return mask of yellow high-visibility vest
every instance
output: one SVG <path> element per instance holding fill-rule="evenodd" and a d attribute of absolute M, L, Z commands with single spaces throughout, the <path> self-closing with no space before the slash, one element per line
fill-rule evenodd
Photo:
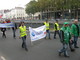
<path fill-rule="evenodd" d="M 48 23 L 44 22 L 45 26 L 46 26 L 46 30 L 49 30 L 49 21 Z"/>
<path fill-rule="evenodd" d="M 54 25 L 54 30 L 56 30 L 60 30 L 59 25 L 60 24 L 56 23 L 55 24 L 57 27 L 57 29 L 56 28 Z"/>
<path fill-rule="evenodd" d="M 23 37 L 27 35 L 26 30 L 26 26 L 21 27 L 23 26 L 21 26 L 19 27 L 20 31 L 20 37 Z"/>

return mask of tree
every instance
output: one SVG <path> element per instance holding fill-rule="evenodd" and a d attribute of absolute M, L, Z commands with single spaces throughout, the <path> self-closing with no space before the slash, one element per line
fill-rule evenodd
<path fill-rule="evenodd" d="M 31 0 L 26 6 L 26 13 L 31 14 L 29 13 L 33 14 L 37 12 L 42 12 L 46 11 L 44 12 L 52 11 L 56 12 L 59 11 L 72 10 L 78 10 L 76 9 L 80 8 L 80 0 L 40 0 L 34 1 L 36 0 Z"/>
<path fill-rule="evenodd" d="M 30 13 L 34 15 L 34 12 L 35 14 L 38 10 L 38 6 L 36 1 L 34 0 L 32 1 L 31 1 L 26 5 L 26 9 L 25 9 L 27 14 L 31 14 Z"/>

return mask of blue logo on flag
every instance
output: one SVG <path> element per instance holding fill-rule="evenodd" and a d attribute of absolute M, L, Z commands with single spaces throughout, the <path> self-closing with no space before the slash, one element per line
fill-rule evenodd
<path fill-rule="evenodd" d="M 32 32 L 32 36 L 35 36 L 34 32 Z"/>

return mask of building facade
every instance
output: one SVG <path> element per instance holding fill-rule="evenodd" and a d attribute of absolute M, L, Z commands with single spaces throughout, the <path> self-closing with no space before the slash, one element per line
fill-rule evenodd
<path fill-rule="evenodd" d="M 21 7 L 16 7 L 14 8 L 9 11 L 5 13 L 4 14 L 5 17 L 3 18 L 10 19 L 25 19 L 27 15 L 26 14 L 25 9 Z"/>

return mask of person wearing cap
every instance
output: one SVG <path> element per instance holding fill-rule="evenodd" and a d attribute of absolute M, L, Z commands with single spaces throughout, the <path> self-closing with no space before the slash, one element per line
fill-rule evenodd
<path fill-rule="evenodd" d="M 68 47 L 70 41 L 71 41 L 70 37 L 71 39 L 70 30 L 69 23 L 68 22 L 64 22 L 64 24 L 62 28 L 60 29 L 60 33 L 61 37 L 60 40 L 63 46 L 61 50 L 59 50 L 59 55 L 60 57 L 63 52 L 65 57 L 69 57 L 68 52 Z"/>
<path fill-rule="evenodd" d="M 57 19 L 54 25 L 54 39 L 56 39 L 56 34 L 58 34 L 60 39 L 60 35 L 59 29 L 60 30 L 58 21 Z"/>
<path fill-rule="evenodd" d="M 46 27 L 46 33 L 48 33 L 48 37 L 50 39 L 51 39 L 50 36 L 50 30 L 49 32 L 50 27 L 49 29 L 50 25 L 47 19 L 44 23 L 44 24 Z M 46 39 L 47 35 L 46 35 L 45 39 Z"/>
<path fill-rule="evenodd" d="M 22 38 L 22 42 L 23 40 L 22 44 L 22 48 L 26 48 L 25 49 L 27 52 L 28 50 L 26 42 L 26 37 L 27 33 L 25 32 L 27 32 L 26 27 L 24 24 L 24 22 L 21 22 L 19 27 L 20 33 L 20 37 L 18 38 Z"/>
<path fill-rule="evenodd" d="M 71 26 L 71 29 L 72 35 L 74 39 L 74 48 L 80 48 L 77 46 L 78 36 L 79 38 L 80 29 L 78 24 L 78 20 L 74 20 L 74 22 Z"/>

